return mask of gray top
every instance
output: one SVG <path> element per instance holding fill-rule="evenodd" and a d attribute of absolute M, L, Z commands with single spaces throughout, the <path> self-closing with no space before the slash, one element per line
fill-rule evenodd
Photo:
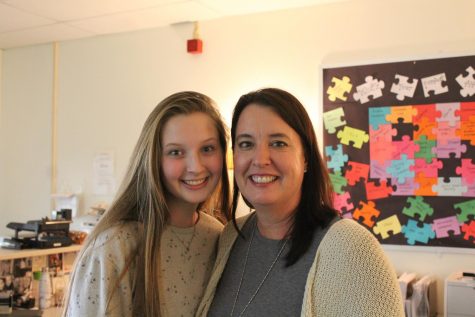
<path fill-rule="evenodd" d="M 256 218 L 254 215 L 243 227 L 242 232 L 247 239 L 238 238 L 233 247 L 222 276 L 217 288 L 215 296 L 210 308 L 208 316 L 231 316 L 232 307 L 235 301 L 243 270 L 245 265 L 243 280 L 235 307 L 233 316 L 300 316 L 307 276 L 315 257 L 316 251 L 327 229 L 323 230 L 317 230 L 309 249 L 295 264 L 289 267 L 285 267 L 285 257 L 290 247 L 290 241 L 285 247 L 277 262 L 260 288 L 257 294 L 242 315 L 241 314 L 266 274 L 283 245 L 284 240 L 271 240 L 261 236 L 257 227 L 253 238 L 246 266 L 245 260 L 252 232 L 255 227 Z"/>

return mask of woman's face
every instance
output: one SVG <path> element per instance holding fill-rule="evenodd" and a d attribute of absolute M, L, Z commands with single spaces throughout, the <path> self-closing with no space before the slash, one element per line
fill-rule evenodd
<path fill-rule="evenodd" d="M 294 211 L 300 201 L 305 165 L 304 151 L 299 135 L 269 107 L 254 104 L 250 104 L 242 112 L 236 126 L 234 156 L 234 175 L 239 188 L 243 195 L 256 209 L 271 207 L 277 211 L 288 212 Z"/>
<path fill-rule="evenodd" d="M 218 132 L 212 119 L 204 113 L 197 112 L 187 115 L 177 115 L 169 119 L 164 125 L 161 142 L 162 146 L 162 172 L 164 176 L 164 182 L 167 192 L 167 202 L 172 205 L 189 204 L 197 204 L 203 202 L 212 194 L 220 180 L 223 162 L 223 150 L 220 145 Z"/>

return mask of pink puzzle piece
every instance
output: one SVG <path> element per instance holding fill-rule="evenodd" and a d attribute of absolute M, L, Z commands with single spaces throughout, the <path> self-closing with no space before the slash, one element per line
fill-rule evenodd
<path fill-rule="evenodd" d="M 420 185 L 412 180 L 406 180 L 406 182 L 402 184 L 398 184 L 397 179 L 392 179 L 391 182 L 395 187 L 396 188 L 391 195 L 396 196 L 410 196 L 415 195 L 415 193 L 419 188 Z"/>
<path fill-rule="evenodd" d="M 449 125 L 455 126 L 456 122 L 460 121 L 460 117 L 458 115 L 458 110 L 460 110 L 460 103 L 439 103 L 441 104 L 436 104 L 436 109 L 441 112 L 441 116 L 435 120 L 438 122 L 449 122 Z"/>
<path fill-rule="evenodd" d="M 367 200 L 374 200 L 388 197 L 393 191 L 393 189 L 391 186 L 387 186 L 387 180 L 380 180 L 380 186 L 376 185 L 376 182 L 367 182 L 366 185 L 366 190 Z"/>
<path fill-rule="evenodd" d="M 370 178 L 380 178 L 378 179 L 385 178 L 390 178 L 391 176 L 386 170 L 390 165 L 390 160 L 387 160 L 381 163 L 379 161 L 375 160 L 371 160 L 370 163 Z"/>
<path fill-rule="evenodd" d="M 453 235 L 460 235 L 460 225 L 458 221 L 456 216 L 452 216 L 448 217 L 435 219 L 432 225 L 432 229 L 435 231 L 437 239 L 438 238 L 444 238 L 449 237 L 449 231 L 453 231 Z"/>
<path fill-rule="evenodd" d="M 415 143 L 411 140 L 409 136 L 405 135 L 402 137 L 402 141 L 394 141 L 393 144 L 393 152 L 392 159 L 395 160 L 401 159 L 401 154 L 406 154 L 407 158 L 409 159 L 413 159 L 414 157 L 414 153 L 419 151 L 419 145 Z"/>
<path fill-rule="evenodd" d="M 334 208 L 339 211 L 341 212 L 345 211 L 348 212 L 354 209 L 354 206 L 352 202 L 351 204 L 350 198 L 351 200 L 350 193 L 348 192 L 344 192 L 343 194 L 339 194 L 335 193 L 334 196 Z"/>
<path fill-rule="evenodd" d="M 389 142 L 384 140 L 378 140 L 378 141 L 370 143 L 370 160 L 372 161 L 376 161 L 380 164 L 382 165 L 391 160 L 392 156 L 393 142 Z"/>
<path fill-rule="evenodd" d="M 360 163 L 358 162 L 348 161 L 348 165 L 352 168 L 348 170 L 347 170 L 345 174 L 345 178 L 348 180 L 348 184 L 352 186 L 353 186 L 361 179 L 367 180 L 369 173 L 369 165 L 367 164 Z"/>
<path fill-rule="evenodd" d="M 415 159 L 415 164 L 409 168 L 417 174 L 421 173 L 426 177 L 432 177 L 430 178 L 438 177 L 438 170 L 443 168 L 443 162 L 439 160 L 436 159 L 438 158 L 432 158 L 432 162 L 428 164 L 424 158 L 417 158 L 419 159 Z"/>
<path fill-rule="evenodd" d="M 379 140 L 382 141 L 386 141 L 390 142 L 392 141 L 392 137 L 397 135 L 397 130 L 393 128 L 391 124 L 385 124 L 383 125 L 379 125 L 379 127 L 377 130 L 373 130 L 372 126 L 370 126 L 370 130 L 369 134 L 371 142 L 375 142 Z"/>
<path fill-rule="evenodd" d="M 474 183 L 475 179 L 475 165 L 473 164 L 471 159 L 462 159 L 462 165 L 456 168 L 456 171 L 457 175 L 461 175 L 462 179 L 464 180 L 466 184 L 470 184 Z"/>
<path fill-rule="evenodd" d="M 467 149 L 466 145 L 461 143 L 460 139 L 449 139 L 451 140 L 447 140 L 447 142 L 445 145 L 441 145 L 437 144 L 437 146 L 432 148 L 432 153 L 437 154 L 435 155 L 439 158 L 450 158 L 453 153 L 456 158 L 460 158 L 462 153 L 465 153 Z"/>
<path fill-rule="evenodd" d="M 448 140 L 455 139 L 457 138 L 456 130 L 460 129 L 460 122 L 456 122 L 455 124 L 451 125 L 447 122 L 438 122 L 438 125 L 432 130 L 433 132 L 437 137 L 437 144 L 444 145 L 448 143 Z"/>

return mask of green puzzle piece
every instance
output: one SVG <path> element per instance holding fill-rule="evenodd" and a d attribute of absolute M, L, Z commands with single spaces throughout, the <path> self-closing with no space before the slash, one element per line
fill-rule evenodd
<path fill-rule="evenodd" d="M 427 137 L 424 135 L 422 135 L 419 140 L 413 142 L 419 145 L 419 151 L 414 154 L 415 158 L 424 158 L 428 164 L 432 162 L 432 158 L 436 158 L 436 154 L 432 152 L 432 148 L 436 146 L 436 141 L 434 140 L 427 140 Z"/>
<path fill-rule="evenodd" d="M 461 213 L 457 215 L 457 218 L 460 223 L 468 221 L 468 216 L 471 215 L 475 217 L 475 200 L 469 200 L 471 201 L 461 202 L 463 203 L 454 204 L 454 208 L 462 210 L 461 211 Z"/>
<path fill-rule="evenodd" d="M 330 173 L 330 179 L 333 185 L 334 191 L 339 194 L 343 194 L 344 192 L 345 191 L 341 188 L 344 187 L 347 185 L 347 180 L 343 175 L 342 177 L 341 172 L 336 172 L 334 173 Z"/>
<path fill-rule="evenodd" d="M 416 198 L 410 197 L 408 198 L 407 203 L 410 203 L 410 207 L 404 207 L 403 210 L 403 214 L 407 215 L 415 219 L 415 215 L 417 214 L 419 215 L 419 219 L 420 221 L 424 221 L 425 217 L 433 215 L 434 211 L 433 209 L 428 203 L 424 202 L 423 197 L 421 196 L 414 197 Z"/>

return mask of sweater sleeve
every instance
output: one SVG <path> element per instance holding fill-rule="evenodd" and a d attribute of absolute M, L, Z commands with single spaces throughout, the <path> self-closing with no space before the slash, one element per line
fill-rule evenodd
<path fill-rule="evenodd" d="M 332 225 L 323 239 L 318 249 L 315 261 L 311 268 L 307 282 L 302 312 L 302 316 L 323 316 L 327 317 L 336 316 L 340 317 L 351 316 L 377 317 L 381 316 L 396 317 L 404 316 L 402 300 L 395 271 L 383 251 L 378 241 L 367 230 L 357 223 L 351 220 L 341 220 Z"/>
<path fill-rule="evenodd" d="M 129 267 L 117 285 L 117 282 L 127 264 L 126 256 L 134 250 L 136 243 L 137 229 L 132 225 L 126 225 L 122 227 L 114 227 L 99 235 L 95 242 L 88 245 L 83 255 L 76 265 L 71 286 L 67 312 L 67 316 L 133 316 L 132 294 L 133 276 L 134 267 Z"/>

